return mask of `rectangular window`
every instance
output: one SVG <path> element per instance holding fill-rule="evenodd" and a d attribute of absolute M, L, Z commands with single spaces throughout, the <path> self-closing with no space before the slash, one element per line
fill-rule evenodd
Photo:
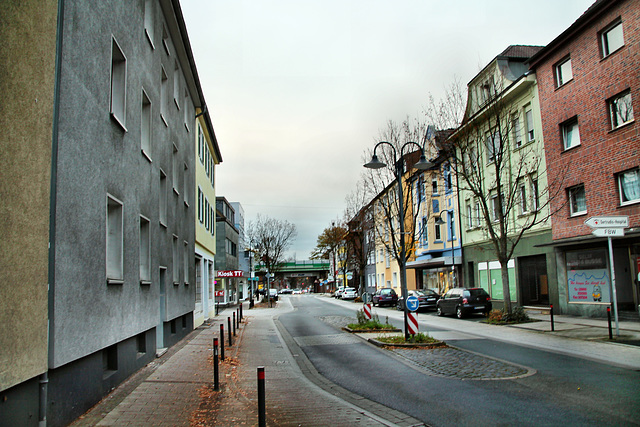
<path fill-rule="evenodd" d="M 126 63 L 126 58 L 115 39 L 116 38 L 112 38 L 111 79 L 111 99 L 110 112 L 113 118 L 126 130 L 125 112 L 126 100 L 126 74 L 127 70 Z"/>
<path fill-rule="evenodd" d="M 470 201 L 467 201 L 466 209 L 467 213 L 467 228 L 470 229 L 474 227 L 473 209 Z"/>
<path fill-rule="evenodd" d="M 585 188 L 583 184 L 581 184 L 576 186 L 569 189 L 568 193 L 570 209 L 570 215 L 573 216 L 585 214 L 587 212 L 586 199 Z"/>
<path fill-rule="evenodd" d="M 152 48 L 154 48 L 154 23 L 153 8 L 153 4 L 155 0 L 145 0 L 144 7 L 144 30 L 148 40 L 150 43 Z"/>
<path fill-rule="evenodd" d="M 517 148 L 521 146 L 522 146 L 522 139 L 520 123 L 518 115 L 513 115 L 512 118 L 512 130 L 514 142 L 514 146 Z"/>
<path fill-rule="evenodd" d="M 204 134 L 202 128 L 198 122 L 196 129 L 197 129 L 198 149 L 198 153 L 199 159 L 202 165 L 204 165 L 205 161 L 205 147 L 206 143 Z"/>
<path fill-rule="evenodd" d="M 499 208 L 498 204 L 499 200 L 498 199 L 498 195 L 493 195 L 490 200 L 491 204 L 491 212 L 493 221 L 495 222 L 500 220 L 499 213 Z"/>
<path fill-rule="evenodd" d="M 167 221 L 167 177 L 164 171 L 160 170 L 160 181 L 159 204 L 159 220 L 160 224 L 166 227 Z"/>
<path fill-rule="evenodd" d="M 168 97 L 169 90 L 168 87 L 168 77 L 164 67 L 161 67 L 161 85 L 160 89 L 161 93 L 160 98 L 160 114 L 165 126 L 169 126 L 166 119 L 167 114 L 166 109 L 169 102 Z"/>
<path fill-rule="evenodd" d="M 454 215 L 453 211 L 449 211 L 447 217 L 448 217 L 449 231 L 449 240 L 455 240 L 456 236 L 456 231 L 455 226 Z"/>
<path fill-rule="evenodd" d="M 190 262 L 189 249 L 188 242 L 184 240 L 183 249 L 183 280 L 185 285 L 189 285 L 189 268 Z"/>
<path fill-rule="evenodd" d="M 140 280 L 141 284 L 148 284 L 151 280 L 151 261 L 150 238 L 150 223 L 148 219 L 140 215 L 139 258 Z"/>
<path fill-rule="evenodd" d="M 525 112 L 525 116 L 526 132 L 527 142 L 529 142 L 534 141 L 535 137 L 533 118 L 533 114 L 531 109 L 526 109 Z"/>
<path fill-rule="evenodd" d="M 440 241 L 441 239 L 441 226 L 437 224 L 434 224 L 434 237 L 436 241 Z"/>
<path fill-rule="evenodd" d="M 604 58 L 624 46 L 624 38 L 622 24 L 620 21 L 611 26 L 607 29 L 601 33 L 602 52 Z"/>
<path fill-rule="evenodd" d="M 437 195 L 438 193 L 438 181 L 437 177 L 433 177 L 432 180 L 432 194 Z"/>
<path fill-rule="evenodd" d="M 179 66 L 177 61 L 176 59 L 175 66 L 173 79 L 174 77 L 174 89 L 173 94 L 174 102 L 177 108 L 180 109 L 179 99 L 180 95 L 180 79 L 181 75 Z"/>
<path fill-rule="evenodd" d="M 481 206 L 479 201 L 477 199 L 475 203 L 476 225 L 477 227 L 481 227 L 481 222 L 482 218 L 481 213 Z"/>
<path fill-rule="evenodd" d="M 571 58 L 567 58 L 562 61 L 555 66 L 555 70 L 556 86 L 559 87 L 565 84 L 570 81 L 573 77 L 572 70 Z"/>
<path fill-rule="evenodd" d="M 449 164 L 445 164 L 443 168 L 443 174 L 445 191 L 446 195 L 452 191 L 452 178 L 451 169 Z"/>
<path fill-rule="evenodd" d="M 578 122 L 575 118 L 569 121 L 562 124 L 561 127 L 562 136 L 564 149 L 567 150 L 575 147 L 580 145 L 580 136 Z"/>
<path fill-rule="evenodd" d="M 172 252 L 173 274 L 173 284 L 178 286 L 180 280 L 179 267 L 180 266 L 179 261 L 179 255 L 178 236 L 173 235 L 172 246 Z"/>
<path fill-rule="evenodd" d="M 106 241 L 106 275 L 108 283 L 121 283 L 123 279 L 123 206 L 121 202 L 107 195 Z"/>
<path fill-rule="evenodd" d="M 622 205 L 634 203 L 640 201 L 640 178 L 639 169 L 634 169 L 622 173 L 618 175 L 618 180 L 620 199 Z"/>
<path fill-rule="evenodd" d="M 190 195 L 189 186 L 189 173 L 188 166 L 185 162 L 184 164 L 183 173 L 183 190 L 184 204 L 188 206 L 189 204 L 189 193 Z"/>
<path fill-rule="evenodd" d="M 518 185 L 518 196 L 520 207 L 520 214 L 524 215 L 524 214 L 528 213 L 528 205 L 527 196 L 526 183 L 522 180 L 521 180 Z"/>
<path fill-rule="evenodd" d="M 144 90 L 142 90 L 142 100 L 141 123 L 141 151 L 150 161 L 151 157 L 151 149 L 150 149 L 152 141 L 152 124 L 151 126 L 152 118 L 152 107 L 151 102 L 149 98 Z"/>
<path fill-rule="evenodd" d="M 499 133 L 495 132 L 493 135 L 489 132 L 487 132 L 486 135 L 487 162 L 490 163 L 494 161 L 496 154 L 500 154 L 501 146 L 501 138 Z"/>
<path fill-rule="evenodd" d="M 200 186 L 198 186 L 198 208 L 197 213 L 199 222 L 202 224 L 204 223 L 204 196 Z"/>
<path fill-rule="evenodd" d="M 531 208 L 533 212 L 538 211 L 539 207 L 540 207 L 539 200 L 538 182 L 537 179 L 532 178 L 531 181 L 531 195 L 532 203 Z"/>
<path fill-rule="evenodd" d="M 102 350 L 103 374 L 103 379 L 106 379 L 118 370 L 118 358 L 117 343 Z"/>
<path fill-rule="evenodd" d="M 422 219 L 422 245 L 425 247 L 429 246 L 428 245 L 428 220 L 425 216 Z"/>
<path fill-rule="evenodd" d="M 179 178 L 180 170 L 179 166 L 178 149 L 174 142 L 173 146 L 172 163 L 172 167 L 173 189 L 176 194 L 179 194 Z"/>
<path fill-rule="evenodd" d="M 627 91 L 616 96 L 608 101 L 610 117 L 612 129 L 615 129 L 628 123 L 634 120 L 631 92 Z"/>

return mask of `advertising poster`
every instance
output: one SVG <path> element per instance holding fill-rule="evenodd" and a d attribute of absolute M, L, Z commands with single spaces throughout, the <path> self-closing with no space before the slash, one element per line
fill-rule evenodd
<path fill-rule="evenodd" d="M 611 302 L 610 293 L 610 279 L 606 259 L 607 254 L 605 250 L 596 249 L 584 251 L 567 252 L 566 257 L 567 266 L 568 292 L 569 302 L 578 303 L 589 303 L 594 304 L 605 303 L 607 304 Z"/>

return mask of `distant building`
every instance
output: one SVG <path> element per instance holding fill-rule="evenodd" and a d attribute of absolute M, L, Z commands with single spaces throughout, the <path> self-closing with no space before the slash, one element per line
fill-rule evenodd
<path fill-rule="evenodd" d="M 239 300 L 245 300 L 249 298 L 250 287 L 249 283 L 252 261 L 250 264 L 250 258 L 254 254 L 246 249 L 249 248 L 245 238 L 245 216 L 244 209 L 240 202 L 232 202 L 231 205 L 235 212 L 235 226 L 238 231 L 238 269 L 244 271 L 243 276 L 239 278 L 238 283 Z"/>
<path fill-rule="evenodd" d="M 238 285 L 243 276 L 243 272 L 239 268 L 238 241 L 239 237 L 239 231 L 236 226 L 235 213 L 234 209 L 225 197 L 218 196 L 216 199 L 216 252 L 215 265 L 217 272 L 215 290 L 219 291 L 220 295 L 216 297 L 216 302 L 225 306 L 236 304 L 239 298 Z"/>
<path fill-rule="evenodd" d="M 584 221 L 591 217 L 610 216 L 628 216 L 629 224 L 624 237 L 612 238 L 618 308 L 637 312 L 640 296 L 637 277 L 640 263 L 640 128 L 635 117 L 640 109 L 640 14 L 640 0 L 617 1 L 598 0 L 566 30 L 528 61 L 537 76 L 549 183 L 559 187 L 559 195 L 552 200 L 553 246 L 557 263 L 558 310 L 563 313 L 592 316 L 604 316 L 611 300 L 608 248 L 607 238 L 594 236 Z"/>
<path fill-rule="evenodd" d="M 35 425 L 46 416 L 47 426 L 68 425 L 134 372 L 156 358 L 156 352 L 171 346 L 192 331 L 195 300 L 195 169 L 196 111 L 203 111 L 205 103 L 178 0 L 124 2 L 109 0 L 94 2 L 69 0 L 42 4 L 14 3 L 0 18 L 3 37 L 3 91 L 2 188 L 1 224 L 7 235 L 2 240 L 0 319 L 7 326 L 0 335 L 0 425 Z"/>

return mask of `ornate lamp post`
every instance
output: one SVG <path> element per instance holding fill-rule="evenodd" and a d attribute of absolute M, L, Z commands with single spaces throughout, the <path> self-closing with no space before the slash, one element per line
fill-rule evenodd
<path fill-rule="evenodd" d="M 400 159 L 397 155 L 398 153 L 393 145 L 385 140 L 377 143 L 374 149 L 371 161 L 363 166 L 371 169 L 380 169 L 387 165 L 377 158 L 376 151 L 380 145 L 387 145 L 391 147 L 393 155 L 394 169 L 394 176 L 397 182 L 398 203 L 399 207 L 398 212 L 400 228 L 400 276 L 402 293 L 404 298 L 407 299 L 406 266 L 405 230 L 404 219 L 403 192 L 402 177 L 404 170 L 402 161 L 404 148 L 414 145 L 420 149 L 421 153 L 420 160 L 413 166 L 419 170 L 425 170 L 430 168 L 434 165 L 426 159 L 423 148 L 417 142 L 407 142 L 401 146 L 399 153 Z M 408 340 L 408 310 L 406 302 L 403 309 L 404 317 L 404 328 L 405 340 Z"/>

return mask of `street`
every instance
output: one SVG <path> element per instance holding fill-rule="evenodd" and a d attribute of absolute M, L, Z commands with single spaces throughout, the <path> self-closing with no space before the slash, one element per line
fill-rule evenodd
<path fill-rule="evenodd" d="M 300 349 L 320 374 L 332 382 L 358 395 L 416 418 L 429 425 L 542 425 L 637 425 L 640 412 L 640 374 L 637 370 L 627 369 L 555 352 L 533 348 L 524 341 L 520 344 L 469 333 L 480 317 L 467 320 L 447 318 L 443 320 L 430 313 L 419 315 L 420 330 L 446 341 L 452 348 L 447 349 L 390 351 L 378 348 L 355 336 L 339 329 L 345 317 L 355 319 L 355 312 L 363 305 L 319 296 L 287 296 L 295 310 L 279 316 L 279 322 L 299 348 L 289 348 L 294 355 Z M 402 329 L 402 313 L 392 308 L 374 308 L 383 323 L 388 315 L 390 323 Z M 480 379 L 467 379 L 476 375 Z"/>

